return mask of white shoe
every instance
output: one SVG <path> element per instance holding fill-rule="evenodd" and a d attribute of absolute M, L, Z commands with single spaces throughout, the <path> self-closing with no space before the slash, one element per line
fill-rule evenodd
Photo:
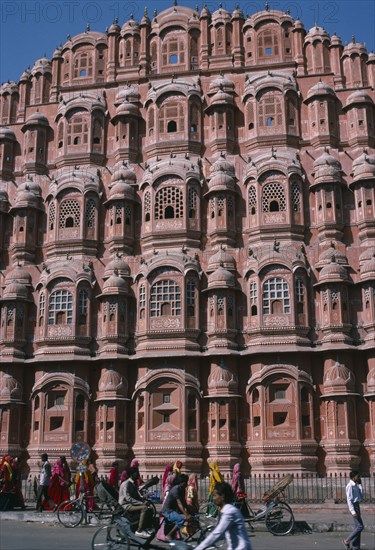
<path fill-rule="evenodd" d="M 142 530 L 138 531 L 138 530 L 135 532 L 136 536 L 143 538 L 149 538 L 150 534 L 145 530 Z"/>

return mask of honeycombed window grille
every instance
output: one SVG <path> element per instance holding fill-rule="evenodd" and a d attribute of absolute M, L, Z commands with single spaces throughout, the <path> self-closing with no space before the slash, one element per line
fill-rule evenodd
<path fill-rule="evenodd" d="M 185 62 L 184 42 L 183 39 L 174 38 L 170 38 L 163 41 L 162 48 L 162 63 L 164 67 L 166 65 L 181 64 Z"/>
<path fill-rule="evenodd" d="M 215 216 L 215 198 L 213 197 L 211 197 L 209 202 L 210 216 L 212 218 L 216 217 Z"/>
<path fill-rule="evenodd" d="M 300 188 L 298 183 L 294 182 L 292 185 L 291 192 L 292 204 L 292 208 L 294 212 L 299 212 L 301 209 L 301 199 Z"/>
<path fill-rule="evenodd" d="M 217 202 L 218 216 L 221 217 L 225 208 L 225 196 L 220 194 L 220 195 L 217 196 Z"/>
<path fill-rule="evenodd" d="M 215 304 L 215 298 L 214 296 L 210 296 L 209 299 L 209 306 L 210 316 L 212 316 L 214 312 Z"/>
<path fill-rule="evenodd" d="M 267 314 L 276 313 L 275 308 L 272 306 L 277 302 L 281 304 L 281 312 L 286 314 L 290 313 L 290 303 L 289 290 L 288 283 L 282 278 L 277 277 L 268 280 L 264 283 L 263 290 L 263 314 Z"/>
<path fill-rule="evenodd" d="M 190 187 L 188 191 L 188 206 L 189 218 L 191 219 L 196 217 L 197 209 L 197 203 L 198 197 L 196 189 L 192 187 Z"/>
<path fill-rule="evenodd" d="M 51 230 L 55 229 L 54 228 L 56 217 L 56 207 L 54 202 L 53 201 L 50 205 L 49 210 L 49 229 Z"/>
<path fill-rule="evenodd" d="M 281 183 L 274 182 L 267 184 L 263 187 L 262 200 L 262 212 L 282 211 L 286 211 L 286 199 L 283 186 Z"/>
<path fill-rule="evenodd" d="M 18 322 L 22 323 L 24 318 L 24 306 L 19 304 L 16 309 L 16 317 Z"/>
<path fill-rule="evenodd" d="M 273 56 L 279 56 L 279 49 L 278 38 L 276 30 L 268 29 L 258 34 L 258 54 L 259 58 L 267 58 Z"/>
<path fill-rule="evenodd" d="M 131 225 L 131 219 L 132 211 L 130 206 L 128 205 L 125 206 L 125 212 L 124 210 L 125 216 L 125 224 L 127 225 Z"/>
<path fill-rule="evenodd" d="M 257 210 L 257 205 L 256 190 L 254 186 L 250 186 L 248 190 L 248 201 L 249 213 L 252 215 L 256 214 Z"/>
<path fill-rule="evenodd" d="M 331 304 L 333 309 L 336 309 L 338 305 L 339 301 L 339 292 L 337 288 L 332 288 L 330 294 Z"/>
<path fill-rule="evenodd" d="M 71 324 L 73 319 L 73 298 L 72 294 L 68 291 L 64 290 L 57 290 L 51 294 L 49 304 L 49 314 L 48 323 L 49 325 L 56 324 Z"/>
<path fill-rule="evenodd" d="M 228 315 L 229 317 L 233 316 L 234 302 L 233 296 L 232 295 L 228 295 L 227 298 L 227 307 Z"/>
<path fill-rule="evenodd" d="M 78 201 L 72 199 L 68 199 L 61 203 L 60 207 L 59 226 L 61 228 L 76 227 L 80 227 L 80 205 Z"/>
<path fill-rule="evenodd" d="M 108 301 L 108 308 L 109 320 L 112 321 L 114 320 L 116 315 L 117 309 L 118 304 L 116 299 L 114 298 L 110 298 Z"/>
<path fill-rule="evenodd" d="M 227 201 L 228 206 L 228 210 L 232 211 L 234 206 L 234 199 L 232 195 L 229 195 Z"/>
<path fill-rule="evenodd" d="M 329 300 L 329 293 L 328 289 L 324 289 L 322 292 L 322 298 L 323 306 L 323 310 L 326 311 L 328 306 Z"/>
<path fill-rule="evenodd" d="M 221 316 L 224 315 L 225 299 L 225 298 L 223 293 L 218 293 L 217 296 L 216 303 L 216 307 L 217 315 Z"/>
<path fill-rule="evenodd" d="M 187 309 L 188 315 L 194 315 L 195 309 L 195 295 L 196 285 L 194 280 L 189 280 L 187 281 L 186 292 L 186 297 Z"/>
<path fill-rule="evenodd" d="M 150 221 L 151 209 L 151 195 L 149 191 L 147 191 L 144 196 L 144 211 L 145 221 Z"/>
<path fill-rule="evenodd" d="M 151 290 L 150 309 L 151 313 L 151 317 L 157 317 L 165 315 L 177 316 L 181 314 L 181 294 L 179 285 L 174 280 L 163 280 L 154 284 Z"/>
<path fill-rule="evenodd" d="M 156 195 L 155 202 L 155 219 L 174 219 L 183 218 L 184 213 L 183 210 L 183 195 L 182 190 L 176 187 L 165 187 L 159 190 Z"/>
<path fill-rule="evenodd" d="M 86 207 L 86 211 L 85 215 L 86 219 L 86 227 L 90 228 L 94 228 L 95 226 L 96 205 L 96 201 L 91 198 L 87 200 Z"/>
<path fill-rule="evenodd" d="M 260 127 L 280 127 L 282 124 L 282 96 L 280 92 L 270 91 L 263 95 L 259 102 L 258 111 L 258 119 Z"/>
<path fill-rule="evenodd" d="M 115 225 L 113 224 L 121 225 L 122 223 L 123 212 L 122 205 L 119 203 L 112 205 L 110 211 L 110 225 Z"/>
<path fill-rule="evenodd" d="M 297 302 L 303 302 L 304 300 L 304 285 L 302 279 L 298 278 L 296 279 L 295 288 L 295 293 Z"/>
<path fill-rule="evenodd" d="M 45 312 L 45 295 L 46 294 L 42 293 L 39 298 L 39 316 L 42 317 L 44 316 Z"/>
<path fill-rule="evenodd" d="M 363 291 L 364 299 L 365 303 L 370 302 L 371 297 L 373 293 L 372 290 L 375 292 L 375 286 L 373 290 L 371 287 L 366 287 L 368 288 L 364 288 Z"/>
<path fill-rule="evenodd" d="M 15 307 L 13 304 L 9 304 L 7 307 L 7 324 L 11 324 L 14 322 L 15 314 Z"/>
<path fill-rule="evenodd" d="M 79 145 L 88 143 L 88 132 L 89 128 L 88 119 L 88 114 L 79 116 L 78 115 L 72 116 L 72 118 L 68 120 L 68 124 L 67 141 L 68 145 Z"/>

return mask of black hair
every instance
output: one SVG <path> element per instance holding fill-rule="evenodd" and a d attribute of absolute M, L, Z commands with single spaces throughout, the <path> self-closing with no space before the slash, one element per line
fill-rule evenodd
<path fill-rule="evenodd" d="M 189 478 L 188 475 L 184 474 L 177 474 L 173 483 L 174 486 L 179 485 L 182 483 L 187 483 Z"/>
<path fill-rule="evenodd" d="M 43 453 L 41 456 L 42 461 L 44 462 L 48 460 L 48 455 L 47 453 Z"/>
<path fill-rule="evenodd" d="M 137 473 L 139 476 L 139 472 L 138 468 L 134 467 L 130 467 L 127 471 L 128 478 L 132 477 L 134 473 Z"/>
<path fill-rule="evenodd" d="M 112 468 L 113 467 L 119 466 L 119 462 L 118 461 L 114 461 L 112 464 Z"/>
<path fill-rule="evenodd" d="M 359 471 L 357 470 L 352 470 L 350 473 L 350 478 L 351 480 L 354 479 L 355 476 L 359 475 Z"/>
<path fill-rule="evenodd" d="M 234 495 L 230 485 L 229 484 L 225 482 L 221 482 L 216 484 L 214 489 L 219 495 L 224 497 L 224 500 L 226 504 L 232 503 L 234 499 Z"/>

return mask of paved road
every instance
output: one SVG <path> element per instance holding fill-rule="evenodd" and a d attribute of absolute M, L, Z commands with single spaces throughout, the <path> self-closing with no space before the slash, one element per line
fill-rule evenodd
<path fill-rule="evenodd" d="M 92 527 L 80 527 L 73 529 L 69 529 L 51 524 L 36 524 L 2 520 L 0 524 L 0 550 L 91 550 L 91 540 L 96 529 Z M 251 537 L 253 550 L 338 550 L 343 549 L 342 541 L 344 533 L 323 533 L 301 534 L 285 537 L 275 537 L 267 533 L 255 533 Z M 363 533 L 362 542 L 362 550 L 375 550 L 375 534 Z"/>

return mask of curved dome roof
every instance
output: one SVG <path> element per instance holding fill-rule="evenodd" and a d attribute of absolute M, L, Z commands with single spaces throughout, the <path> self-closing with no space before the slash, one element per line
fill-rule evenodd
<path fill-rule="evenodd" d="M 334 260 L 337 264 L 348 265 L 348 262 L 346 256 L 335 247 L 334 243 L 331 243 L 330 247 L 322 251 L 319 256 L 319 263 L 324 263 L 326 264 L 332 262 L 333 257 L 335 259 Z"/>
<path fill-rule="evenodd" d="M 316 25 L 310 29 L 307 33 L 305 37 L 305 44 L 311 42 L 318 40 L 324 41 L 325 40 L 330 40 L 330 36 L 326 30 L 322 27 Z"/>
<path fill-rule="evenodd" d="M 42 114 L 39 112 L 33 112 L 27 119 L 22 129 L 26 127 L 31 125 L 35 125 L 49 127 L 49 122 L 47 118 Z"/>
<path fill-rule="evenodd" d="M 137 21 L 136 22 L 134 18 L 131 14 L 129 20 L 125 22 L 121 29 L 121 34 L 123 35 L 128 34 L 139 33 L 140 31 L 139 25 Z"/>
<path fill-rule="evenodd" d="M 5 277 L 5 284 L 7 285 L 13 282 L 17 282 L 21 284 L 28 285 L 32 284 L 31 283 L 31 275 L 21 266 L 16 265 Z"/>
<path fill-rule="evenodd" d="M 326 151 L 314 161 L 312 174 L 314 177 L 314 184 L 335 183 L 340 183 L 342 180 L 342 169 L 340 161 Z"/>
<path fill-rule="evenodd" d="M 126 200 L 135 201 L 135 192 L 134 188 L 125 181 L 121 180 L 113 184 L 110 189 L 109 194 L 108 200 L 112 201 L 115 200 Z"/>
<path fill-rule="evenodd" d="M 215 94 L 220 91 L 229 93 L 233 93 L 235 88 L 234 82 L 222 74 L 220 74 L 220 76 L 214 78 L 211 82 L 209 86 L 209 90 L 208 95 Z"/>
<path fill-rule="evenodd" d="M 375 280 L 375 253 L 371 258 L 365 261 L 360 267 L 360 271 L 361 279 L 362 281 L 367 280 L 371 281 Z"/>
<path fill-rule="evenodd" d="M 362 55 L 363 54 L 367 54 L 367 50 L 365 46 L 363 44 L 356 42 L 355 38 L 353 35 L 352 40 L 352 41 L 345 45 L 345 46 L 343 50 L 342 56 L 350 56 L 354 54 Z"/>
<path fill-rule="evenodd" d="M 331 37 L 331 46 L 342 46 L 342 42 L 341 38 L 334 33 Z"/>
<path fill-rule="evenodd" d="M 325 374 L 323 386 L 324 386 L 324 394 L 344 393 L 353 392 L 355 388 L 355 379 L 354 375 L 351 370 L 344 365 L 336 362 L 336 364 L 329 368 Z"/>
<path fill-rule="evenodd" d="M 2 378 L 0 384 L 0 403 L 4 404 L 14 402 L 22 402 L 22 397 L 23 391 L 22 387 L 16 379 L 12 375 L 5 373 Z"/>
<path fill-rule="evenodd" d="M 374 103 L 371 97 L 363 90 L 356 90 L 356 91 L 349 95 L 349 96 L 346 101 L 346 107 L 353 104 L 359 104 L 357 103 L 373 105 Z"/>
<path fill-rule="evenodd" d="M 103 293 L 108 295 L 113 294 L 122 294 L 128 292 L 128 283 L 117 273 L 113 273 L 105 282 L 103 286 Z"/>
<path fill-rule="evenodd" d="M 116 371 L 112 369 L 103 369 L 99 382 L 98 387 L 98 399 L 109 399 L 126 398 L 128 391 L 128 384 L 127 379 L 123 377 Z"/>
<path fill-rule="evenodd" d="M 360 263 L 365 262 L 363 261 L 370 260 L 374 255 L 375 257 L 375 246 L 370 246 L 361 252 L 359 259 Z"/>
<path fill-rule="evenodd" d="M 236 264 L 234 259 L 232 255 L 227 252 L 224 248 L 220 247 L 218 251 L 213 254 L 210 258 L 208 262 L 207 272 L 209 273 L 215 271 L 221 266 L 230 271 L 236 269 Z"/>
<path fill-rule="evenodd" d="M 352 170 L 353 182 L 361 180 L 375 179 L 375 157 L 370 157 L 367 153 L 363 152 L 358 158 L 353 161 Z"/>
<path fill-rule="evenodd" d="M 374 395 L 375 393 L 375 367 L 373 367 L 369 372 L 367 376 L 367 390 L 366 395 Z"/>
<path fill-rule="evenodd" d="M 159 13 L 152 21 L 152 28 L 159 27 L 160 31 L 161 30 L 170 26 L 180 26 L 185 29 L 189 29 L 193 26 L 199 28 L 199 22 L 198 13 L 191 8 L 185 6 L 175 5 L 168 8 Z"/>
<path fill-rule="evenodd" d="M 105 279 L 109 277 L 117 271 L 118 275 L 122 277 L 126 277 L 130 275 L 130 269 L 128 263 L 121 257 L 117 256 L 109 262 L 105 268 L 104 276 L 103 278 Z"/>
<path fill-rule="evenodd" d="M 29 273 L 20 266 L 15 266 L 5 277 L 5 287 L 3 295 L 4 298 L 11 299 L 29 300 L 29 290 L 31 286 L 31 277 Z"/>
<path fill-rule="evenodd" d="M 112 182 L 115 183 L 120 181 L 124 181 L 129 184 L 136 184 L 136 175 L 132 169 L 126 164 L 125 163 L 121 163 L 121 164 L 115 166 L 111 179 Z"/>
<path fill-rule="evenodd" d="M 9 199 L 7 191 L 4 189 L 0 188 L 0 211 L 3 212 L 8 212 L 9 206 Z"/>
<path fill-rule="evenodd" d="M 209 395 L 218 394 L 220 395 L 233 394 L 238 392 L 238 380 L 236 375 L 222 364 L 214 367 L 208 379 L 208 385 Z"/>
<path fill-rule="evenodd" d="M 323 267 L 319 275 L 319 283 L 328 282 L 348 282 L 348 276 L 346 267 L 337 263 L 334 256 L 331 257 L 331 262 Z"/>
<path fill-rule="evenodd" d="M 336 98 L 336 95 L 334 91 L 331 86 L 330 86 L 326 83 L 320 81 L 317 83 L 309 89 L 307 96 L 307 100 L 311 99 L 312 97 L 319 96 L 327 96 Z"/>
<path fill-rule="evenodd" d="M 208 289 L 217 288 L 236 288 L 236 280 L 235 275 L 220 265 L 215 271 L 208 276 Z"/>
<path fill-rule="evenodd" d="M 40 208 L 40 200 L 42 195 L 40 186 L 32 180 L 27 180 L 19 185 L 17 189 L 16 196 L 15 206 L 19 208 L 19 207 L 23 207 Z"/>
<path fill-rule="evenodd" d="M 218 8 L 220 9 L 218 9 L 212 13 L 211 21 L 214 26 L 220 23 L 224 23 L 222 24 L 229 23 L 231 20 L 231 15 L 228 11 L 221 7 Z"/>
<path fill-rule="evenodd" d="M 51 61 L 47 58 L 45 57 L 39 58 L 41 59 L 36 60 L 32 69 L 32 74 L 35 74 L 39 72 L 45 73 L 46 72 L 52 72 L 52 66 Z"/>
<path fill-rule="evenodd" d="M 1 127 L 0 130 L 0 139 L 12 141 L 16 141 L 16 137 L 13 131 L 10 129 L 6 127 Z"/>

